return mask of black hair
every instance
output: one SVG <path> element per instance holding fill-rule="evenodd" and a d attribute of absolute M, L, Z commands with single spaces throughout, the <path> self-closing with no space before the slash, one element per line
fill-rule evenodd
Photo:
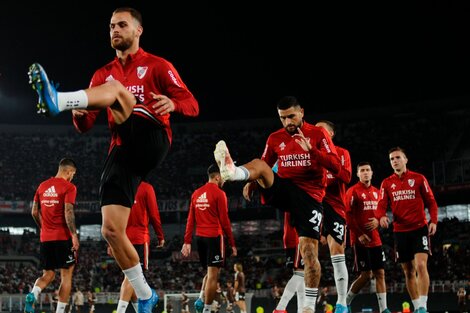
<path fill-rule="evenodd" d="M 133 8 L 129 7 L 121 7 L 114 10 L 113 14 L 122 12 L 126 12 L 130 13 L 133 18 L 138 21 L 141 26 L 143 25 L 143 23 L 142 14 L 137 10 Z"/>
<path fill-rule="evenodd" d="M 280 110 L 284 110 L 288 109 L 292 107 L 301 107 L 296 97 L 292 96 L 285 96 L 278 101 L 277 105 L 277 109 Z"/>
<path fill-rule="evenodd" d="M 213 177 L 214 174 L 219 174 L 220 172 L 220 170 L 217 164 L 213 163 L 215 164 L 212 164 L 208 167 L 207 172 L 207 173 L 209 177 Z"/>
<path fill-rule="evenodd" d="M 404 149 L 398 146 L 397 146 L 395 147 L 394 147 L 390 149 L 389 150 L 389 154 L 392 154 L 390 153 L 397 151 L 401 151 L 406 157 L 406 154 Z"/>
<path fill-rule="evenodd" d="M 76 169 L 77 167 L 75 161 L 70 158 L 62 158 L 59 163 L 59 167 L 64 167 L 68 166 L 72 167 Z"/>
<path fill-rule="evenodd" d="M 368 165 L 369 166 L 370 166 L 372 170 L 372 167 L 370 163 L 371 162 L 363 161 L 363 162 L 359 162 L 357 165 L 357 169 L 359 169 L 359 167 Z"/>

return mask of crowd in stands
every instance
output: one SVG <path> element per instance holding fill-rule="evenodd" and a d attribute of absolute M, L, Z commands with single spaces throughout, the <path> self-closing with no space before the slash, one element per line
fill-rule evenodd
<path fill-rule="evenodd" d="M 468 113 L 456 112 L 431 112 L 427 114 L 418 113 L 396 114 L 389 112 L 374 115 L 370 112 L 359 113 L 354 117 L 341 117 L 319 116 L 305 119 L 313 123 L 324 118 L 333 121 L 337 127 L 335 143 L 350 150 L 353 167 L 360 161 L 371 161 L 375 174 L 375 184 L 379 184 L 382 179 L 391 174 L 391 169 L 387 158 L 389 147 L 400 146 L 406 149 L 410 161 L 408 167 L 426 175 L 432 186 L 434 181 L 433 162 L 450 159 L 470 157 L 461 145 L 470 135 L 469 118 Z M 78 163 L 78 171 L 74 181 L 78 188 L 78 201 L 96 201 L 98 197 L 98 189 L 101 170 L 109 147 L 110 136 L 106 125 L 100 125 L 85 134 L 78 134 L 71 125 L 48 125 L 47 127 L 11 130 L 6 127 L 0 127 L 0 135 L 2 139 L 0 169 L 2 173 L 0 200 L 31 200 L 38 183 L 54 174 L 59 159 L 64 156 L 72 157 Z M 213 160 L 213 151 L 216 143 L 221 139 L 225 140 L 235 160 L 240 164 L 262 155 L 267 136 L 273 131 L 281 127 L 280 121 L 275 119 L 232 121 L 207 123 L 175 124 L 172 147 L 164 163 L 150 175 L 150 181 L 155 187 L 159 199 L 189 198 L 193 190 L 206 180 L 205 171 Z M 229 196 L 233 187 L 227 186 Z"/>
<path fill-rule="evenodd" d="M 262 236 L 264 237 L 241 235 L 235 238 L 240 252 L 236 258 L 229 258 L 220 278 L 223 286 L 228 279 L 233 280 L 233 265 L 236 261 L 243 263 L 247 288 L 251 291 L 270 289 L 275 285 L 284 286 L 292 273 L 284 267 L 284 253 L 282 247 L 281 230 Z M 448 219 L 438 223 L 438 231 L 432 242 L 432 255 L 429 260 L 429 270 L 432 281 L 449 282 L 449 291 L 462 285 L 450 285 L 454 282 L 469 281 L 470 265 L 467 261 L 470 257 L 470 221 L 463 222 L 456 219 Z M 163 250 L 153 250 L 147 279 L 151 285 L 158 289 L 169 293 L 182 291 L 199 292 L 204 272 L 197 259 L 184 260 L 179 257 L 182 244 L 182 236 L 176 236 L 168 240 Z M 122 280 L 122 272 L 111 257 L 106 255 L 106 244 L 103 240 L 97 241 L 82 239 L 77 266 L 74 272 L 73 284 L 84 290 L 96 290 L 110 292 L 118 292 Z M 11 261 L 0 261 L 0 293 L 28 293 L 40 273 L 37 264 L 30 262 L 9 260 Z M 12 236 L 3 231 L 0 236 L 3 252 L 10 256 L 25 256 L 38 257 L 39 242 L 36 234 L 27 232 L 21 236 Z M 404 283 L 401 270 L 393 259 L 393 242 L 391 229 L 381 231 L 388 260 L 386 264 L 386 278 L 389 289 Z M 333 271 L 327 247 L 321 247 L 320 252 L 320 259 L 322 266 L 321 286 L 334 286 Z M 353 275 L 351 253 L 347 248 L 349 275 Z M 59 279 L 47 289 L 51 292 L 58 288 Z M 260 246 L 271 249 L 259 249 Z"/>

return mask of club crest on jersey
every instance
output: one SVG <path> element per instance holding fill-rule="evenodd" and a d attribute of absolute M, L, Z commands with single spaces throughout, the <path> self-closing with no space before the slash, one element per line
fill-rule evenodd
<path fill-rule="evenodd" d="M 145 76 L 148 69 L 148 66 L 141 66 L 137 67 L 137 75 L 139 79 L 141 79 Z"/>
<path fill-rule="evenodd" d="M 413 179 L 408 179 L 408 183 L 410 187 L 413 187 L 415 183 L 415 180 Z"/>
<path fill-rule="evenodd" d="M 378 193 L 374 191 L 373 194 L 374 198 L 377 199 L 378 197 Z"/>

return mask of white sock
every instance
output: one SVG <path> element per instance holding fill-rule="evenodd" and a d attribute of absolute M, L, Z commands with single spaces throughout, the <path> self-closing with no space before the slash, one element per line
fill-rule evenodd
<path fill-rule="evenodd" d="M 383 312 L 386 308 L 387 310 L 387 304 L 386 293 L 376 293 L 377 298 L 379 307 L 379 312 Z"/>
<path fill-rule="evenodd" d="M 302 313 L 305 301 L 305 292 L 304 273 L 302 272 L 295 272 L 294 277 L 297 282 L 297 287 L 296 291 L 297 295 L 297 301 L 298 313 Z"/>
<path fill-rule="evenodd" d="M 204 306 L 203 313 L 211 313 L 211 310 L 212 304 L 204 304 Z"/>
<path fill-rule="evenodd" d="M 420 298 L 416 298 L 418 299 L 412 299 L 412 302 L 414 310 L 417 310 L 420 306 Z"/>
<path fill-rule="evenodd" d="M 138 313 L 138 302 L 131 302 L 132 305 L 136 313 Z"/>
<path fill-rule="evenodd" d="M 203 299 L 204 294 L 204 290 L 201 290 L 199 296 L 199 298 Z"/>
<path fill-rule="evenodd" d="M 146 280 L 140 263 L 139 263 L 133 267 L 123 270 L 123 272 L 133 287 L 138 298 L 144 300 L 149 299 L 152 295 L 152 291 Z"/>
<path fill-rule="evenodd" d="M 65 311 L 65 309 L 68 304 L 69 303 L 66 303 L 58 301 L 56 311 L 56 313 L 64 313 Z"/>
<path fill-rule="evenodd" d="M 336 303 L 346 306 L 346 298 L 348 291 L 348 273 L 346 265 L 345 256 L 344 254 L 339 254 L 337 255 L 331 256 L 331 259 L 334 271 L 334 276 L 337 292 L 338 297 Z"/>
<path fill-rule="evenodd" d="M 249 172 L 246 168 L 242 166 L 237 166 L 239 167 L 235 167 L 235 173 L 232 179 L 234 181 L 247 181 L 249 177 Z"/>
<path fill-rule="evenodd" d="M 425 308 L 427 311 L 427 304 L 428 296 L 421 295 L 419 298 L 420 306 L 421 307 Z"/>
<path fill-rule="evenodd" d="M 129 302 L 121 300 L 119 300 L 118 303 L 116 312 L 119 313 L 125 313 L 128 306 Z"/>
<path fill-rule="evenodd" d="M 88 98 L 86 92 L 83 90 L 72 92 L 57 92 L 57 101 L 59 111 L 63 111 L 75 109 L 83 109 L 87 108 L 88 104 Z"/>
<path fill-rule="evenodd" d="M 346 303 L 347 305 L 351 305 L 351 304 L 353 300 L 356 296 L 357 294 L 354 293 L 350 290 L 347 295 L 346 299 Z"/>
<path fill-rule="evenodd" d="M 276 310 L 285 310 L 289 302 L 294 295 L 296 291 L 297 287 L 297 283 L 295 279 L 295 275 L 292 275 L 292 276 L 287 283 L 284 289 L 283 293 L 279 302 L 277 306 L 276 305 Z"/>
<path fill-rule="evenodd" d="M 31 292 L 33 293 L 36 300 L 36 302 L 39 298 L 39 294 L 41 293 L 42 289 L 36 285 L 33 287 Z"/>
<path fill-rule="evenodd" d="M 315 312 L 316 302 L 318 295 L 318 288 L 313 288 L 305 287 L 305 297 L 304 308 L 309 308 Z"/>

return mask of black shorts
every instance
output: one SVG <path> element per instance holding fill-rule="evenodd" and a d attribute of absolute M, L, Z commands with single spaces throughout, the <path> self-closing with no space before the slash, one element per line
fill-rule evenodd
<path fill-rule="evenodd" d="M 324 219 L 323 217 L 322 235 L 326 237 L 330 235 L 334 238 L 337 243 L 341 245 L 345 242 L 346 236 L 346 220 L 336 212 L 332 206 L 324 201 L 323 202 L 323 213 Z"/>
<path fill-rule="evenodd" d="M 355 260 L 354 261 L 354 270 L 361 272 L 365 271 L 374 270 L 384 269 L 384 264 L 386 260 L 384 252 L 382 246 L 379 246 L 370 248 L 359 245 L 353 246 L 354 256 Z"/>
<path fill-rule="evenodd" d="M 66 269 L 76 264 L 76 260 L 75 253 L 73 250 L 72 240 L 70 238 L 69 240 L 47 241 L 40 243 L 40 265 L 43 270 L 53 270 L 62 268 Z"/>
<path fill-rule="evenodd" d="M 290 213 L 291 225 L 295 227 L 299 237 L 307 237 L 319 240 L 320 238 L 320 230 L 323 219 L 323 209 L 322 204 L 318 202 L 302 189 L 295 184 L 291 180 L 281 178 L 274 172 L 274 180 L 273 184 L 270 188 L 266 189 L 261 188 L 260 191 L 264 198 L 266 203 L 283 211 L 289 211 Z"/>
<path fill-rule="evenodd" d="M 149 243 L 145 243 L 143 244 L 135 244 L 133 245 L 135 248 L 139 256 L 139 260 L 142 268 L 144 270 L 148 270 Z"/>
<path fill-rule="evenodd" d="M 196 236 L 197 245 L 197 249 L 199 254 L 200 262 L 203 268 L 210 267 L 216 267 L 220 268 L 224 266 L 225 256 L 225 245 L 223 236 L 213 237 L 206 237 Z"/>
<path fill-rule="evenodd" d="M 425 253 L 430 254 L 431 245 L 429 236 L 428 235 L 428 229 L 427 225 L 419 229 L 407 232 L 394 232 L 396 259 L 398 263 L 403 263 L 408 262 L 413 260 L 416 253 Z"/>
<path fill-rule="evenodd" d="M 134 114 L 133 114 L 122 124 L 117 126 L 117 131 L 121 139 L 121 145 L 113 147 L 107 157 L 101 178 L 100 187 L 100 196 L 101 206 L 113 204 L 121 205 L 130 208 L 134 202 L 136 191 L 142 179 L 146 177 L 148 173 L 162 162 L 167 155 L 170 145 L 168 137 L 164 129 L 156 123 Z"/>
<path fill-rule="evenodd" d="M 286 266 L 287 268 L 296 270 L 297 269 L 304 269 L 304 265 L 300 250 L 298 245 L 297 248 L 289 248 L 285 249 L 286 259 Z"/>

